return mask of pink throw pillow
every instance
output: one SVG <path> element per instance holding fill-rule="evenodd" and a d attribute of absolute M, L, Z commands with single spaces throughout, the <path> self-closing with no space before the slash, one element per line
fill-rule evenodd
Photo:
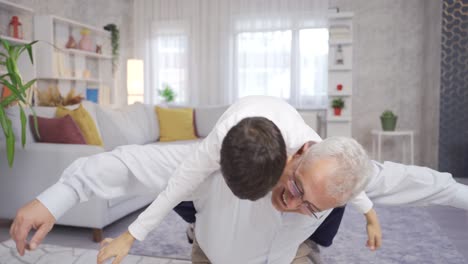
<path fill-rule="evenodd" d="M 37 117 L 38 127 L 40 138 L 36 133 L 34 125 L 34 119 L 33 115 L 29 115 L 29 120 L 30 128 L 36 142 L 50 143 L 73 144 L 87 144 L 79 128 L 75 122 L 69 114 L 65 116 L 60 118 L 51 118 Z"/>

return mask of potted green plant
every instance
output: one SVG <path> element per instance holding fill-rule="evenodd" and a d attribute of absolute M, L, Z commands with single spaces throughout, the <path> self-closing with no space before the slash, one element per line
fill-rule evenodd
<path fill-rule="evenodd" d="M 391 111 L 389 110 L 385 110 L 381 115 L 380 117 L 382 126 L 382 129 L 385 131 L 394 131 L 396 126 L 397 120 L 398 117 Z"/>
<path fill-rule="evenodd" d="M 341 98 L 337 98 L 333 100 L 332 101 L 332 107 L 334 110 L 334 115 L 336 116 L 340 116 L 341 114 L 341 110 L 344 108 L 345 104 L 343 99 Z"/>
<path fill-rule="evenodd" d="M 169 103 L 174 101 L 176 96 L 176 94 L 173 90 L 168 84 L 164 84 L 163 87 L 163 89 L 159 90 L 158 91 L 159 95 L 163 98 L 166 103 Z"/>
<path fill-rule="evenodd" d="M 23 107 L 29 107 L 34 115 L 34 121 L 36 133 L 38 134 L 36 114 L 34 110 L 27 100 L 27 91 L 33 84 L 36 80 L 34 79 L 24 84 L 18 68 L 17 62 L 21 54 L 25 51 L 27 51 L 32 64 L 33 63 L 32 46 L 36 41 L 26 44 L 16 45 L 12 45 L 7 41 L 0 38 L 0 41 L 5 51 L 0 52 L 0 64 L 6 67 L 6 73 L 0 76 L 0 84 L 11 92 L 9 96 L 0 99 L 0 123 L 5 136 L 7 157 L 10 168 L 13 165 L 15 152 L 15 137 L 12 124 L 12 120 L 7 116 L 6 109 L 9 105 L 17 101 L 19 102 L 21 126 L 21 142 L 24 149 L 26 139 L 26 122 L 27 118 Z"/>

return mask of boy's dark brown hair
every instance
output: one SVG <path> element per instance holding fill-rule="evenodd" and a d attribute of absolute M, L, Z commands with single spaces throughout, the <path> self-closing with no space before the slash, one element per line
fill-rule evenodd
<path fill-rule="evenodd" d="M 237 124 L 229 130 L 222 143 L 220 163 L 223 176 L 228 186 L 234 194 L 241 199 L 246 199 L 254 201 L 265 196 L 276 184 L 281 176 L 286 164 L 287 156 L 285 142 L 279 129 L 273 122 L 263 117 L 251 117 L 243 119 Z"/>

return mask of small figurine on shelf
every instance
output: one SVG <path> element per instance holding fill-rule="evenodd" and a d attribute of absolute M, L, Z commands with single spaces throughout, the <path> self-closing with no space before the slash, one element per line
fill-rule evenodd
<path fill-rule="evenodd" d="M 102 45 L 96 45 L 96 53 L 98 54 L 102 54 Z"/>
<path fill-rule="evenodd" d="M 71 35 L 70 35 L 66 44 L 66 48 L 71 49 L 75 49 L 77 45 L 75 40 L 73 36 Z"/>
<path fill-rule="evenodd" d="M 93 44 L 90 37 L 90 30 L 86 29 L 82 29 L 80 33 L 81 34 L 81 38 L 79 42 L 79 49 L 87 51 L 93 51 Z"/>
<path fill-rule="evenodd" d="M 341 45 L 337 45 L 336 51 L 335 54 L 335 64 L 338 65 L 342 65 L 344 64 L 344 60 L 343 55 L 342 47 Z"/>
<path fill-rule="evenodd" d="M 22 24 L 19 20 L 18 16 L 12 16 L 11 20 L 9 24 L 9 34 L 11 37 L 19 39 L 23 39 L 23 31 Z"/>
<path fill-rule="evenodd" d="M 87 69 L 84 69 L 82 75 L 83 78 L 85 79 L 89 79 L 91 76 L 91 71 Z"/>

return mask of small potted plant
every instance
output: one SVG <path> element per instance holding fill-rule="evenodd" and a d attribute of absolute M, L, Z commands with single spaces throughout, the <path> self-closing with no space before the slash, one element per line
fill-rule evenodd
<path fill-rule="evenodd" d="M 169 103 L 174 101 L 176 96 L 176 94 L 173 90 L 168 84 L 164 84 L 162 90 L 158 90 L 159 96 L 163 98 L 166 103 Z"/>
<path fill-rule="evenodd" d="M 345 104 L 343 99 L 341 98 L 337 98 L 332 101 L 332 107 L 334 110 L 334 114 L 335 116 L 339 116 L 341 115 L 341 111 L 344 107 Z"/>
<path fill-rule="evenodd" d="M 397 118 L 398 118 L 393 112 L 389 110 L 385 110 L 381 115 L 380 117 L 382 126 L 382 129 L 385 131 L 394 131 L 396 126 Z"/>

